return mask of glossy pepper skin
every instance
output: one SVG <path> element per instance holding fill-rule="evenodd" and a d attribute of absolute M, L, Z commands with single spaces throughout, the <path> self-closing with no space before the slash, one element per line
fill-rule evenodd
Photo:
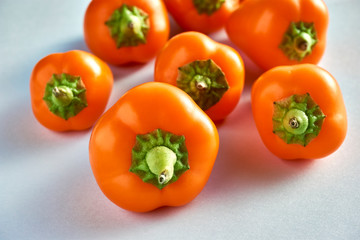
<path fill-rule="evenodd" d="M 177 86 L 177 80 L 179 72 L 179 67 L 183 66 L 193 61 L 211 59 L 221 68 L 228 82 L 229 88 L 217 103 L 205 111 L 210 117 L 214 121 L 222 120 L 228 116 L 233 110 L 237 104 L 241 95 L 244 85 L 244 77 L 245 71 L 243 61 L 240 55 L 232 48 L 226 45 L 214 41 L 204 34 L 196 32 L 186 32 L 177 35 L 171 39 L 167 43 L 157 56 L 155 64 L 155 81 L 160 82 L 165 82 Z"/>
<path fill-rule="evenodd" d="M 113 76 L 111 71 L 107 64 L 97 57 L 89 53 L 78 50 L 73 50 L 63 53 L 59 53 L 51 54 L 43 58 L 35 65 L 30 78 L 30 90 L 32 109 L 37 120 L 44 126 L 55 131 L 81 130 L 86 129 L 91 127 L 104 111 L 110 95 L 113 84 Z M 78 114 L 65 120 L 51 112 L 44 99 L 44 95 L 47 84 L 52 78 L 53 74 L 69 74 L 78 77 L 80 77 L 86 90 L 85 92 L 87 104 Z"/>
<path fill-rule="evenodd" d="M 291 65 L 303 63 L 308 63 L 317 64 L 320 60 L 324 52 L 326 44 L 326 37 L 329 18 L 328 14 L 328 10 L 323 0 L 298 0 L 280 1 L 254 0 L 243 2 L 240 8 L 232 14 L 226 25 L 226 31 L 230 39 L 259 66 L 265 70 L 281 65 Z M 317 41 L 313 45 L 311 53 L 307 54 L 302 60 L 298 59 L 291 60 L 280 47 L 284 39 L 284 33 L 288 30 L 291 23 L 297 23 L 302 21 L 308 24 L 313 24 L 316 34 Z"/>
<path fill-rule="evenodd" d="M 145 63 L 152 59 L 167 41 L 169 36 L 169 24 L 167 12 L 165 6 L 161 0 L 153 0 L 149 1 L 139 0 L 92 0 L 89 5 L 86 11 L 84 21 L 84 36 L 86 44 L 93 53 L 108 63 L 115 65 L 119 65 L 133 62 L 140 63 Z M 146 20 L 149 25 L 145 37 L 146 43 L 143 43 L 136 46 L 123 46 L 118 48 L 116 42 L 112 37 L 109 28 L 106 23 L 111 17 L 115 10 L 120 8 L 124 4 L 131 7 L 135 6 L 136 7 L 148 15 Z"/>
<path fill-rule="evenodd" d="M 286 159 L 313 159 L 325 157 L 338 149 L 344 140 L 347 130 L 347 118 L 346 111 L 341 91 L 337 82 L 327 71 L 315 65 L 309 64 L 301 64 L 292 66 L 282 66 L 274 68 L 266 72 L 256 80 L 253 86 L 251 96 L 253 114 L 257 129 L 265 145 L 272 153 L 281 158 Z M 308 145 L 304 146 L 297 144 L 288 144 L 273 133 L 273 127 L 272 120 L 275 102 L 295 94 L 306 94 L 308 93 L 318 105 L 325 116 L 322 126 L 319 133 Z"/>
<path fill-rule="evenodd" d="M 217 31 L 224 27 L 226 22 L 230 16 L 238 7 L 241 1 L 237 0 L 225 0 L 219 9 L 218 9 L 213 13 L 209 15 L 205 13 L 199 13 L 194 5 L 194 0 L 163 0 L 169 12 L 176 21 L 184 30 L 189 31 L 196 31 L 201 32 L 206 34 Z"/>
<path fill-rule="evenodd" d="M 149 82 L 133 88 L 120 98 L 116 104 L 105 113 L 97 123 L 92 133 L 89 146 L 89 156 L 92 169 L 97 182 L 103 193 L 114 203 L 122 208 L 137 212 L 147 212 L 162 206 L 181 206 L 193 200 L 200 192 L 209 178 L 218 150 L 219 143 L 217 130 L 213 123 L 208 117 L 192 100 L 187 94 L 177 88 L 165 83 Z M 138 176 L 129 170 L 132 164 L 132 149 L 135 144 L 138 134 L 145 134 L 159 128 L 165 131 L 184 136 L 188 154 L 188 163 L 190 168 L 186 171 L 174 182 L 160 189 L 153 185 L 144 181 Z"/>

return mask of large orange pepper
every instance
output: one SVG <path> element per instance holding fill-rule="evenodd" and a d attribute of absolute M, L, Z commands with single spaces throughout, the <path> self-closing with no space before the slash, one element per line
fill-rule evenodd
<path fill-rule="evenodd" d="M 84 51 L 74 50 L 68 52 L 51 54 L 40 60 L 33 69 L 30 80 L 30 88 L 31 102 L 34 115 L 41 124 L 50 129 L 55 131 L 80 130 L 90 128 L 103 112 L 109 99 L 113 83 L 113 76 L 111 71 L 105 62 L 93 55 Z"/>
<path fill-rule="evenodd" d="M 194 100 L 210 117 L 213 121 L 222 120 L 233 111 L 239 100 L 244 84 L 244 67 L 242 58 L 234 49 L 228 46 L 214 41 L 204 34 L 196 32 L 184 32 L 170 39 L 157 56 L 155 64 L 155 81 L 168 83 L 180 88 L 189 94 Z"/>
<path fill-rule="evenodd" d="M 233 11 L 237 9 L 239 5 L 240 0 L 173 0 L 163 0 L 168 10 L 177 23 L 185 30 L 190 31 L 196 31 L 204 33 L 210 33 L 218 30 L 225 26 L 225 24 L 228 19 Z"/>
<path fill-rule="evenodd" d="M 279 65 L 292 65 L 302 63 L 318 63 L 324 52 L 326 44 L 326 36 L 329 18 L 327 8 L 323 0 L 292 0 L 280 1 L 258 0 L 244 1 L 239 9 L 235 11 L 229 19 L 226 25 L 226 30 L 230 39 L 254 61 L 257 65 L 266 70 Z"/>
<path fill-rule="evenodd" d="M 116 65 L 132 62 L 144 63 L 152 59 L 165 43 L 168 39 L 169 33 L 169 24 L 167 10 L 161 0 L 153 0 L 149 1 L 139 0 L 92 0 L 86 11 L 84 22 L 84 35 L 85 41 L 91 51 L 96 55 L 107 62 Z"/>
<path fill-rule="evenodd" d="M 321 158 L 326 156 L 337 150 L 344 140 L 347 130 L 347 118 L 346 111 L 341 91 L 337 82 L 327 71 L 313 64 L 300 64 L 292 66 L 282 66 L 274 68 L 266 72 L 256 80 L 253 86 L 251 98 L 254 119 L 258 130 L 263 141 L 269 150 L 280 158 L 289 159 L 312 159 Z"/>
<path fill-rule="evenodd" d="M 95 126 L 90 139 L 89 152 L 90 161 L 93 172 L 99 187 L 108 198 L 117 205 L 125 209 L 138 212 L 150 211 L 162 206 L 179 206 L 188 203 L 198 195 L 207 182 L 217 155 L 219 143 L 218 134 L 215 126 L 209 118 L 193 101 L 188 95 L 176 87 L 163 83 L 149 82 L 136 87 L 130 90 L 111 108 L 102 116 Z"/>

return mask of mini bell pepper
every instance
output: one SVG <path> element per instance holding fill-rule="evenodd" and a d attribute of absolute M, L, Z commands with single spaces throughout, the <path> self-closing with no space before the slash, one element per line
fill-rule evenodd
<path fill-rule="evenodd" d="M 325 50 L 326 42 L 326 36 L 329 18 L 327 8 L 323 0 L 297 0 L 281 1 L 253 0 L 243 2 L 240 8 L 232 14 L 226 25 L 226 31 L 231 41 L 233 42 L 259 66 L 266 70 L 279 65 L 292 65 L 302 63 L 310 63 L 315 64 L 319 62 Z"/>
<path fill-rule="evenodd" d="M 79 130 L 90 128 L 103 112 L 109 99 L 113 83 L 113 76 L 111 71 L 107 64 L 92 54 L 78 50 L 74 50 L 68 52 L 51 54 L 42 59 L 35 65 L 30 78 L 30 90 L 32 109 L 35 116 L 42 125 L 52 130 L 58 131 Z"/>
<path fill-rule="evenodd" d="M 346 111 L 341 91 L 337 82 L 327 71 L 313 64 L 301 64 L 292 66 L 282 66 L 274 68 L 266 72 L 257 79 L 252 88 L 251 98 L 253 114 L 256 126 L 263 141 L 267 148 L 278 157 L 285 159 L 313 159 L 325 157 L 338 149 L 344 140 L 347 130 L 347 118 Z"/>
<path fill-rule="evenodd" d="M 210 33 L 218 30 L 224 27 L 226 22 L 230 16 L 232 12 L 238 8 L 240 0 L 163 0 L 168 10 L 177 23 L 185 30 L 190 31 L 196 31 L 204 33 Z"/>
<path fill-rule="evenodd" d="M 169 34 L 169 22 L 166 8 L 161 0 L 153 0 L 149 1 L 137 0 L 92 0 L 89 5 L 86 11 L 84 21 L 84 36 L 86 44 L 93 53 L 105 61 L 115 65 L 119 65 L 132 62 L 145 63 L 152 59 L 167 41 Z"/>
<path fill-rule="evenodd" d="M 228 46 L 214 41 L 204 34 L 196 32 L 186 32 L 177 35 L 168 41 L 168 42 L 156 57 L 154 79 L 158 82 L 165 82 L 171 84 L 180 88 L 190 95 L 194 100 L 210 117 L 213 121 L 222 120 L 233 111 L 238 102 L 244 86 L 244 67 L 242 58 L 234 49 Z"/>
<path fill-rule="evenodd" d="M 207 182 L 217 155 L 219 143 L 218 134 L 215 126 L 208 116 L 198 107 L 188 95 L 176 87 L 163 83 L 149 82 L 136 87 L 130 90 L 117 101 L 100 119 L 95 126 L 92 133 L 89 146 L 89 154 L 91 166 L 96 180 L 103 193 L 114 203 L 124 209 L 139 212 L 147 212 L 162 206 L 179 206 L 188 203 L 198 195 Z"/>

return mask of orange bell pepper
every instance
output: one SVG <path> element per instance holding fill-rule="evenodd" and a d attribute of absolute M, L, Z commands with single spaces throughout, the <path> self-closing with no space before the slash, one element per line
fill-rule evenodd
<path fill-rule="evenodd" d="M 92 0 L 87 9 L 85 14 L 84 25 L 84 35 L 85 41 L 90 50 L 96 55 L 107 62 L 115 65 L 119 65 L 132 62 L 145 63 L 152 59 L 167 41 L 169 36 L 169 22 L 166 8 L 161 0 L 153 0 L 149 1 L 137 0 Z"/>
<path fill-rule="evenodd" d="M 170 39 L 157 56 L 155 64 L 155 81 L 168 83 L 180 88 L 189 94 L 194 100 L 210 117 L 213 121 L 222 120 L 233 111 L 239 100 L 244 84 L 244 67 L 242 58 L 234 49 L 226 45 L 218 43 L 201 33 L 195 32 L 184 32 Z"/>
<path fill-rule="evenodd" d="M 210 33 L 218 30 L 225 26 L 225 24 L 228 19 L 233 11 L 237 9 L 239 5 L 240 0 L 173 0 L 163 0 L 168 10 L 177 23 L 185 30 L 189 31 L 196 31 L 204 33 Z"/>
<path fill-rule="evenodd" d="M 111 71 L 107 64 L 92 54 L 82 51 L 74 50 L 68 52 L 51 54 L 40 60 L 35 66 L 32 72 L 30 80 L 30 89 L 31 101 L 33 112 L 38 121 L 44 126 L 52 130 L 58 131 L 79 130 L 90 128 L 103 112 L 109 99 L 113 83 L 113 76 Z"/>
<path fill-rule="evenodd" d="M 188 95 L 179 89 L 168 84 L 151 82 L 136 87 L 130 90 L 100 118 L 93 130 L 90 141 L 89 150 L 90 163 L 96 180 L 104 194 L 113 202 L 122 208 L 133 211 L 142 212 L 150 211 L 162 206 L 178 206 L 186 204 L 196 197 L 207 182 L 217 155 L 219 143 L 218 134 L 215 126 L 209 118 L 193 101 Z"/>
<path fill-rule="evenodd" d="M 282 1 L 252 0 L 254 1 L 244 1 L 239 9 L 235 11 L 229 19 L 226 25 L 226 30 L 230 39 L 254 61 L 257 65 L 266 70 L 279 65 L 292 65 L 302 63 L 311 63 L 315 64 L 319 62 L 325 50 L 326 42 L 326 36 L 329 18 L 327 8 L 323 0 L 296 0 Z"/>
<path fill-rule="evenodd" d="M 337 81 L 325 70 L 315 65 L 309 64 L 300 64 L 292 66 L 283 66 L 274 68 L 266 72 L 256 80 L 253 86 L 251 96 L 253 114 L 256 126 L 264 143 L 269 150 L 280 158 L 287 159 L 313 159 L 325 157 L 339 148 L 345 138 L 347 130 L 347 118 L 346 111 L 342 95 Z"/>

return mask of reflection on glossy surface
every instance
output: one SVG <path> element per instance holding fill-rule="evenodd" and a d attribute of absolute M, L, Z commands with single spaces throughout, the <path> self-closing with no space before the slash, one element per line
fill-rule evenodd
<path fill-rule="evenodd" d="M 255 27 L 255 32 L 259 34 L 259 33 L 263 33 L 267 32 L 272 21 L 274 16 L 274 11 L 264 10 L 262 14 L 259 18 L 257 23 Z"/>

